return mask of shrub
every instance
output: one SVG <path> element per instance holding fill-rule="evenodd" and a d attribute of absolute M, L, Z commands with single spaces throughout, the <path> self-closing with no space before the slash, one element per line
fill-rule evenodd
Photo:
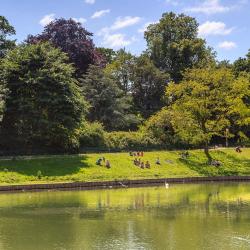
<path fill-rule="evenodd" d="M 104 130 L 102 124 L 97 122 L 93 122 L 95 123 L 86 123 L 82 124 L 80 131 L 79 139 L 80 145 L 81 148 L 88 147 L 103 147 L 105 146 L 104 137 Z"/>
<path fill-rule="evenodd" d="M 115 132 L 105 133 L 105 144 L 108 149 L 115 150 L 136 149 L 150 148 L 157 147 L 157 145 L 154 140 L 153 141 L 150 137 L 144 136 L 146 135 L 140 132 L 123 132 L 119 131 L 121 132 Z"/>

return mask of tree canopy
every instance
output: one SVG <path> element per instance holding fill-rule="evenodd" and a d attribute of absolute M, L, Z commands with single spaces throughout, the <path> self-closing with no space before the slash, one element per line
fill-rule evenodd
<path fill-rule="evenodd" d="M 224 137 L 226 132 L 232 125 L 230 118 L 232 116 L 237 116 L 234 122 L 242 125 L 245 124 L 249 124 L 249 106 L 245 101 L 250 95 L 249 80 L 247 77 L 243 76 L 236 78 L 229 69 L 193 69 L 188 71 L 179 85 L 172 83 L 168 86 L 166 94 L 170 103 L 169 107 L 172 112 L 172 124 L 176 131 L 182 139 L 190 143 L 198 145 L 200 144 L 204 146 L 205 152 L 210 161 L 210 156 L 208 152 L 208 146 L 213 136 L 219 136 Z"/>
<path fill-rule="evenodd" d="M 97 66 L 91 65 L 87 73 L 83 78 L 81 82 L 82 87 L 86 97 L 90 104 L 90 109 L 88 117 L 91 121 L 98 121 L 102 123 L 107 130 L 121 129 L 128 128 L 132 125 L 138 122 L 136 117 L 131 112 L 132 101 L 130 97 L 125 95 L 123 91 L 119 88 L 114 80 L 110 76 L 106 75 L 102 69 Z"/>
<path fill-rule="evenodd" d="M 0 58 L 2 58 L 10 48 L 11 50 L 15 45 L 15 41 L 7 39 L 8 36 L 13 35 L 15 34 L 15 30 L 13 26 L 11 26 L 7 19 L 4 16 L 0 16 Z"/>
<path fill-rule="evenodd" d="M 214 56 L 210 48 L 207 47 L 205 40 L 198 38 L 198 24 L 195 18 L 181 14 L 178 15 L 172 12 L 163 14 L 159 22 L 154 24 L 149 25 L 145 33 L 145 38 L 147 42 L 147 51 L 155 64 L 158 68 L 170 74 L 171 77 L 174 82 L 179 82 L 182 78 L 183 72 L 187 69 L 207 64 L 209 62 L 214 60 Z"/>
<path fill-rule="evenodd" d="M 86 104 L 77 86 L 77 83 L 73 76 L 74 72 L 73 66 L 67 63 L 68 59 L 66 54 L 46 43 L 41 43 L 34 45 L 22 45 L 9 52 L 3 60 L 2 66 L 1 83 L 5 85 L 8 90 L 5 102 L 5 109 L 3 117 L 1 133 L 5 147 L 13 150 L 22 148 L 23 150 L 30 151 L 37 149 L 47 148 L 56 151 L 69 151 L 73 149 L 74 145 L 74 133 L 83 119 L 86 111 Z"/>
<path fill-rule="evenodd" d="M 97 51 L 93 42 L 91 38 L 92 34 L 82 27 L 81 23 L 77 22 L 72 19 L 67 20 L 62 18 L 53 21 L 44 27 L 44 29 L 42 33 L 35 36 L 29 35 L 27 39 L 27 43 L 34 44 L 41 42 L 50 42 L 54 46 L 61 49 L 63 52 L 67 53 L 71 63 L 73 63 L 76 68 L 77 75 L 79 76 L 87 71 L 89 65 L 94 64 L 100 65 L 100 64 L 104 63 L 102 55 Z"/>
<path fill-rule="evenodd" d="M 131 86 L 131 92 L 133 97 L 135 109 L 142 114 L 143 117 L 147 118 L 162 108 L 164 104 L 164 96 L 165 88 L 170 80 L 169 75 L 163 72 L 156 68 L 152 61 L 151 61 L 147 55 L 142 55 L 135 60 L 135 62 L 131 79 L 132 83 Z"/>

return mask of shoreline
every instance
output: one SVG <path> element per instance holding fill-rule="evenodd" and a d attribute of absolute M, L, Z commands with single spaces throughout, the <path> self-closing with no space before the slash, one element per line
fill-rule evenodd
<path fill-rule="evenodd" d="M 131 188 L 136 187 L 155 186 L 164 185 L 165 183 L 172 184 L 202 183 L 217 182 L 250 182 L 250 176 L 214 176 L 212 177 L 193 177 L 173 178 L 151 179 L 129 180 L 99 181 L 101 182 L 82 182 L 62 183 L 40 184 L 11 185 L 0 186 L 0 193 L 24 192 L 31 191 L 47 191 L 52 190 L 56 191 L 71 190 L 92 190 L 118 188 Z"/>

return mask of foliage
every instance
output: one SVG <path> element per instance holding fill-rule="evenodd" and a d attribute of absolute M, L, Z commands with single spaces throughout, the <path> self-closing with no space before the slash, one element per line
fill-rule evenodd
<path fill-rule="evenodd" d="M 86 75 L 84 75 L 81 81 L 81 85 L 86 98 L 89 102 L 91 106 L 89 112 L 88 117 L 90 121 L 97 121 L 102 123 L 107 130 L 122 129 L 127 128 L 131 126 L 131 124 L 137 124 L 138 120 L 136 116 L 130 113 L 131 105 L 131 99 L 129 96 L 125 96 L 124 92 L 120 89 L 112 78 L 106 74 L 105 74 L 103 70 L 97 66 L 91 65 Z"/>
<path fill-rule="evenodd" d="M 223 69 L 195 69 L 191 70 L 186 73 L 182 82 L 178 85 L 171 83 L 167 89 L 167 94 L 173 119 L 172 118 L 174 128 L 180 137 L 187 142 L 195 144 L 203 144 L 205 151 L 209 160 L 208 145 L 213 136 L 225 136 L 225 131 L 231 127 L 230 117 L 237 117 L 236 122 L 241 125 L 249 124 L 249 106 L 245 103 L 244 99 L 250 95 L 249 79 L 243 76 L 236 79 L 230 70 L 221 68 Z"/>
<path fill-rule="evenodd" d="M 133 132 L 117 131 L 119 132 L 115 132 L 105 133 L 105 143 L 107 148 L 109 149 L 116 150 L 143 149 L 156 147 L 158 146 L 159 147 L 154 140 L 145 134 L 138 131 L 139 132 Z"/>
<path fill-rule="evenodd" d="M 158 23 L 149 25 L 145 34 L 145 38 L 148 46 L 147 51 L 157 67 L 165 72 L 169 73 L 174 82 L 179 82 L 182 78 L 183 71 L 186 69 L 207 64 L 214 61 L 211 49 L 206 47 L 205 40 L 197 37 L 198 33 L 198 24 L 195 18 L 190 17 L 183 14 L 177 15 L 172 12 L 164 13 L 162 17 Z"/>
<path fill-rule="evenodd" d="M 117 52 L 112 49 L 109 48 L 99 47 L 98 46 L 97 50 L 104 58 L 107 64 L 110 64 L 115 60 Z"/>
<path fill-rule="evenodd" d="M 97 122 L 92 122 L 94 123 L 83 123 L 80 129 L 79 134 L 79 138 L 80 146 L 81 148 L 92 147 L 98 148 L 99 147 L 104 147 L 105 143 L 104 138 L 104 130 L 103 125 Z"/>
<path fill-rule="evenodd" d="M 120 49 L 122 50 L 117 51 L 115 59 L 111 64 L 107 65 L 106 69 L 105 70 L 107 74 L 112 76 L 115 80 L 118 86 L 124 91 L 127 96 L 131 90 L 131 77 L 133 73 L 133 66 L 135 61 L 135 57 L 130 53 L 125 51 L 125 49 Z"/>
<path fill-rule="evenodd" d="M 11 40 L 8 40 L 7 37 L 15 34 L 15 30 L 13 26 L 10 25 L 8 21 L 5 17 L 0 15 L 0 58 L 3 58 L 7 51 L 15 47 L 15 41 Z"/>
<path fill-rule="evenodd" d="M 62 18 L 54 21 L 45 26 L 44 31 L 40 34 L 35 36 L 29 35 L 27 39 L 27 43 L 31 44 L 35 44 L 42 41 L 43 42 L 47 41 L 57 48 L 59 48 L 69 56 L 70 62 L 72 62 L 76 68 L 77 75 L 80 76 L 81 74 L 86 72 L 90 64 L 97 64 L 99 65 L 103 63 L 103 59 L 99 52 L 98 53 L 91 38 L 92 34 L 82 27 L 81 23 L 76 22 L 72 19 L 67 20 Z"/>
<path fill-rule="evenodd" d="M 78 140 L 75 136 L 75 131 L 79 126 L 86 111 L 86 105 L 84 100 L 81 96 L 76 80 L 73 78 L 74 70 L 72 65 L 66 63 L 68 59 L 66 55 L 59 50 L 54 48 L 47 43 L 44 44 L 40 43 L 36 45 L 22 45 L 13 50 L 8 53 L 3 61 L 2 78 L 2 84 L 5 84 L 8 90 L 2 124 L 2 143 L 4 143 L 5 147 L 13 150 L 16 149 L 31 151 L 38 148 L 48 148 L 54 151 L 69 151 L 78 146 Z"/>
<path fill-rule="evenodd" d="M 133 98 L 134 106 L 137 111 L 141 113 L 143 117 L 147 118 L 162 108 L 164 103 L 163 99 L 164 95 L 165 88 L 169 80 L 169 75 L 161 71 L 155 67 L 153 63 L 146 55 L 143 55 L 137 58 L 136 58 L 131 79 L 132 83 L 131 91 Z"/>
<path fill-rule="evenodd" d="M 234 72 L 237 76 L 242 72 L 246 72 L 250 73 L 250 49 L 249 51 L 245 58 L 241 58 L 241 57 L 234 62 L 233 67 Z"/>
<path fill-rule="evenodd" d="M 175 131 L 172 124 L 172 115 L 170 111 L 168 108 L 164 108 L 157 113 L 149 118 L 140 129 L 141 132 L 149 137 L 153 139 L 160 145 L 165 147 L 166 148 L 177 148 L 181 146 L 183 147 L 185 146 L 178 135 Z"/>

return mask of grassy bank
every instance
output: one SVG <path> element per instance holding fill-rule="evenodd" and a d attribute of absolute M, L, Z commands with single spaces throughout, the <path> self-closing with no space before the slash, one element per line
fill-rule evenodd
<path fill-rule="evenodd" d="M 205 176 L 243 175 L 250 175 L 250 149 L 244 149 L 241 154 L 236 153 L 233 149 L 224 149 L 211 151 L 213 158 L 220 161 L 223 164 L 219 167 L 209 166 L 206 163 L 206 158 L 201 150 L 196 150 L 190 151 L 190 156 L 184 160 L 180 158 L 180 151 L 164 151 L 146 152 L 142 160 L 151 162 L 151 169 L 141 169 L 133 165 L 133 157 L 130 157 L 128 153 L 117 153 L 95 154 L 64 156 L 47 156 L 25 157 L 18 157 L 14 159 L 8 158 L 0 160 L 0 185 L 13 184 L 46 183 L 85 181 L 96 181 L 113 180 L 153 178 L 178 177 Z M 96 166 L 95 162 L 98 158 L 103 156 L 111 162 L 111 168 L 107 169 L 103 166 Z M 162 165 L 156 165 L 155 161 L 158 156 Z"/>

